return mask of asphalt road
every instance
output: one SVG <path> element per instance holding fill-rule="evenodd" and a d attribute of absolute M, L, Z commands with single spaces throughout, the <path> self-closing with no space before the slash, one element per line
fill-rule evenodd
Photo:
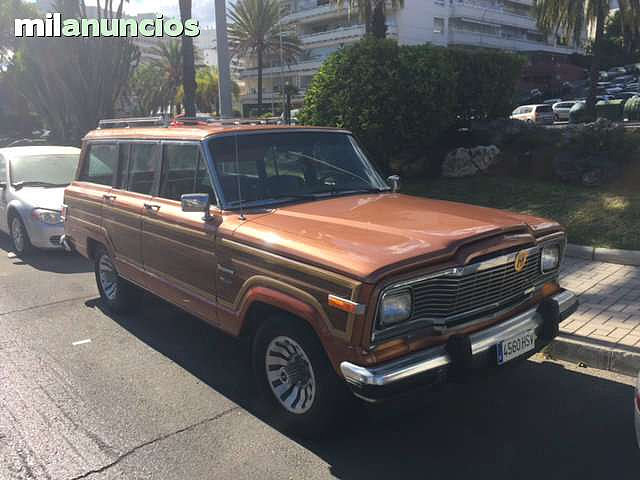
<path fill-rule="evenodd" d="M 490 478 L 537 479 L 637 479 L 640 471 L 640 454 L 634 443 L 631 378 L 535 358 L 464 385 L 454 385 L 437 392 L 422 392 L 376 407 L 365 407 L 348 425 L 337 426 L 334 437 L 318 441 L 296 439 L 278 432 L 260 415 L 251 384 L 245 346 L 159 300 L 146 296 L 137 315 L 113 317 L 104 313 L 99 302 L 90 265 L 79 257 L 59 252 L 37 254 L 24 261 L 7 255 L 7 240 L 0 235 L 0 479 L 181 479 L 213 479 L 420 478 L 447 479 Z"/>

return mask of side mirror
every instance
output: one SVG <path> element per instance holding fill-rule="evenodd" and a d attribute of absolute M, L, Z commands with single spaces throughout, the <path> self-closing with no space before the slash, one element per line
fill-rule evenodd
<path fill-rule="evenodd" d="M 392 192 L 396 192 L 399 190 L 400 186 L 400 177 L 397 175 L 392 175 L 387 178 L 387 181 L 391 188 Z"/>
<path fill-rule="evenodd" d="M 212 218 L 209 212 L 211 204 L 210 198 L 208 194 L 198 193 L 193 194 L 185 194 L 181 196 L 181 208 L 183 212 L 200 212 L 204 213 L 203 220 L 208 221 Z"/>
<path fill-rule="evenodd" d="M 0 182 L 0 190 L 5 190 L 7 187 L 7 183 L 5 182 Z"/>

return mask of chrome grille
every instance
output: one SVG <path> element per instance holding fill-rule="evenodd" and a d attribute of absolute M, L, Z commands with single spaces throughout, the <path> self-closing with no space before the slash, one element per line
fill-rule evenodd
<path fill-rule="evenodd" d="M 445 272 L 440 275 L 408 283 L 413 296 L 413 311 L 411 320 L 430 320 L 436 325 L 453 326 L 477 315 L 496 310 L 524 301 L 547 279 L 554 276 L 557 272 L 542 274 L 540 268 L 540 249 L 534 248 L 529 250 L 529 255 L 524 269 L 518 273 L 514 267 L 515 253 L 494 259 L 495 266 L 491 261 Z M 482 269 L 477 267 L 483 265 Z"/>

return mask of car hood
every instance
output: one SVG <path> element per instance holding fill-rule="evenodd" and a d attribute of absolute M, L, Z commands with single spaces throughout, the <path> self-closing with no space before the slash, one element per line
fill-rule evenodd
<path fill-rule="evenodd" d="M 33 208 L 41 208 L 60 211 L 62 207 L 65 187 L 46 188 L 40 187 L 32 187 L 26 186 L 14 192 L 15 197 L 21 200 L 22 203 L 27 206 Z"/>
<path fill-rule="evenodd" d="M 487 208 L 397 194 L 370 194 L 347 196 L 293 205 L 275 209 L 269 214 L 251 218 L 236 230 L 234 237 L 252 244 L 359 278 L 365 279 L 381 269 L 421 257 L 440 256 L 447 253 L 453 255 L 460 246 L 471 241 L 518 230 L 532 233 L 561 228 L 557 223 L 540 218 Z"/>

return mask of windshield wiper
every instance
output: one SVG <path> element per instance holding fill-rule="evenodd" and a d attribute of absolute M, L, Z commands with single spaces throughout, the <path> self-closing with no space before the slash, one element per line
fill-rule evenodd
<path fill-rule="evenodd" d="M 20 181 L 12 184 L 15 189 L 18 190 L 26 186 L 31 186 L 52 187 L 62 187 L 67 185 L 66 183 L 62 184 L 59 184 L 41 181 Z"/>
<path fill-rule="evenodd" d="M 317 193 L 330 193 L 335 196 L 336 195 L 348 194 L 369 193 L 385 193 L 390 191 L 390 188 L 354 188 L 356 189 L 333 190 L 322 192 Z"/>

